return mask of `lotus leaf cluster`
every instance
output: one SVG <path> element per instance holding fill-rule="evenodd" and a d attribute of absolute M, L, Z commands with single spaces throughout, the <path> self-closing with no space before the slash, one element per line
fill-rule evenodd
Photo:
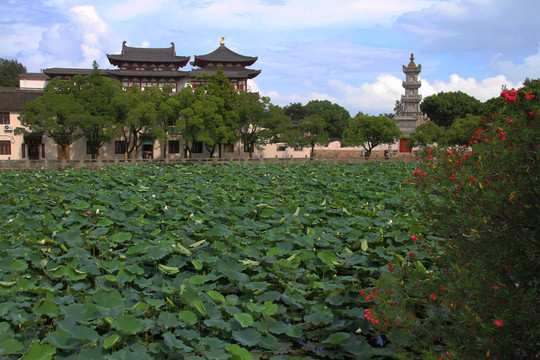
<path fill-rule="evenodd" d="M 431 257 L 410 236 L 430 237 L 412 204 L 414 189 L 405 181 L 412 168 L 405 164 L 331 165 L 313 162 L 301 164 L 241 165 L 118 166 L 99 170 L 48 170 L 31 172 L 13 171 L 0 174 L 1 211 L 0 242 L 0 356 L 4 359 L 243 359 L 369 359 L 395 354 L 395 346 L 371 330 L 371 322 L 364 317 L 370 301 L 361 292 L 390 271 L 389 263 L 413 253 L 429 269 Z"/>

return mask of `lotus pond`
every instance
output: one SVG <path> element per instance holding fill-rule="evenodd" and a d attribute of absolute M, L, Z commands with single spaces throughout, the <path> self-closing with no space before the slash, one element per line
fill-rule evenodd
<path fill-rule="evenodd" d="M 373 333 L 365 312 L 369 305 L 368 293 L 374 281 L 390 271 L 388 264 L 411 253 L 428 267 L 432 255 L 410 239 L 412 235 L 429 241 L 430 235 L 412 206 L 415 190 L 405 180 L 412 170 L 411 165 L 378 163 L 360 165 L 305 163 L 266 165 L 198 165 L 113 167 L 101 170 L 78 170 L 1 173 L 0 280 L 0 356 L 4 359 L 356 359 L 382 358 L 396 353 L 392 340 L 402 334 L 392 332 L 380 337 Z"/>

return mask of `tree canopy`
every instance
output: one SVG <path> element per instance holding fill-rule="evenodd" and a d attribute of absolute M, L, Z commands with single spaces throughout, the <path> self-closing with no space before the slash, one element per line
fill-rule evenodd
<path fill-rule="evenodd" d="M 316 114 L 325 119 L 326 126 L 325 127 L 326 131 L 330 139 L 341 139 L 343 131 L 344 131 L 350 118 L 350 114 L 346 109 L 339 105 L 326 100 L 312 100 L 305 105 L 306 113 L 308 115 Z"/>
<path fill-rule="evenodd" d="M 0 58 L 0 86 L 11 87 L 19 87 L 19 74 L 27 72 L 26 67 L 17 61 L 15 60 L 11 60 Z"/>
<path fill-rule="evenodd" d="M 467 94 L 460 91 L 456 92 L 439 92 L 439 94 L 427 96 L 420 105 L 422 112 L 426 114 L 434 123 L 447 129 L 450 128 L 455 119 L 460 118 L 464 118 L 467 114 L 480 115 L 484 112 L 484 104 L 475 98 Z"/>
<path fill-rule="evenodd" d="M 378 145 L 395 143 L 403 135 L 393 120 L 385 116 L 373 116 L 360 113 L 350 120 L 348 125 L 343 134 L 342 146 L 362 146 L 366 151 L 365 157 L 369 157 L 373 149 Z"/>
<path fill-rule="evenodd" d="M 238 129 L 241 138 L 247 146 L 250 159 L 255 148 L 263 145 L 269 142 L 277 142 L 290 126 L 290 119 L 280 107 L 270 104 L 270 97 L 261 97 L 257 94 L 246 92 L 240 93 L 240 100 L 238 112 L 239 114 L 239 125 Z"/>
<path fill-rule="evenodd" d="M 299 145 L 302 146 L 309 146 L 311 149 L 310 155 L 313 159 L 314 153 L 314 149 L 316 145 L 328 146 L 329 142 L 329 138 L 326 129 L 326 120 L 321 116 L 317 114 L 313 114 L 304 118 L 299 121 L 297 129 L 290 132 L 288 141 L 290 145 L 294 147 Z"/>
<path fill-rule="evenodd" d="M 60 80 L 54 79 L 46 86 L 44 95 L 26 104 L 19 117 L 22 125 L 28 127 L 30 133 L 44 134 L 54 140 L 60 147 L 60 158 L 69 158 L 69 146 L 75 141 L 82 136 L 79 127 L 85 112 L 84 107 L 78 102 L 73 92 L 66 92 L 67 87 L 66 83 Z"/>
<path fill-rule="evenodd" d="M 411 134 L 408 139 L 408 146 L 413 147 L 419 146 L 424 147 L 437 143 L 441 143 L 441 142 L 445 136 L 445 129 L 431 121 L 430 121 L 417 126 L 415 133 Z"/>

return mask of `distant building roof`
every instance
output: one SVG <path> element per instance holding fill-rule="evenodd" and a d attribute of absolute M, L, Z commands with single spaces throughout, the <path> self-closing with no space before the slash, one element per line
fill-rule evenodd
<path fill-rule="evenodd" d="M 189 71 L 169 70 L 160 71 L 150 70 L 145 70 L 123 69 L 115 69 L 113 70 L 108 70 L 108 75 L 116 77 L 135 77 L 142 78 L 146 77 L 157 78 L 172 78 L 170 77 L 178 78 L 185 77 L 189 75 Z"/>
<path fill-rule="evenodd" d="M 174 43 L 171 43 L 171 47 L 167 48 L 142 48 L 126 46 L 125 40 L 122 45 L 122 54 L 107 54 L 108 59 L 112 65 L 118 65 L 127 62 L 135 62 L 139 63 L 143 62 L 156 63 L 173 63 L 180 67 L 186 66 L 190 59 L 190 56 L 177 56 L 175 50 Z"/>
<path fill-rule="evenodd" d="M 94 69 L 72 68 L 48 68 L 43 70 L 43 73 L 50 77 L 67 76 L 72 77 L 76 75 L 88 75 L 94 71 Z M 108 70 L 104 70 L 100 69 L 101 75 L 108 76 Z"/>
<path fill-rule="evenodd" d="M 44 90 L 22 90 L 18 88 L 14 87 L 0 87 L 0 111 L 21 111 L 26 103 L 35 99 L 44 94 Z"/>
<path fill-rule="evenodd" d="M 46 74 L 39 72 L 41 73 L 25 73 L 19 74 L 19 78 L 28 79 L 49 79 L 49 75 L 48 77 Z"/>
<path fill-rule="evenodd" d="M 195 55 L 195 59 L 191 64 L 202 68 L 209 65 L 210 62 L 215 66 L 220 63 L 224 65 L 227 63 L 233 64 L 233 66 L 237 64 L 243 66 L 249 66 L 257 61 L 258 57 L 253 57 L 241 55 L 233 51 L 228 48 L 222 43 L 217 49 L 210 53 L 205 55 Z"/>
<path fill-rule="evenodd" d="M 231 68 L 223 67 L 219 69 L 221 69 L 226 77 L 230 79 L 241 78 L 247 78 L 251 79 L 255 77 L 261 73 L 261 70 L 248 69 L 243 67 L 235 68 Z M 206 67 L 202 69 L 191 69 L 191 77 L 194 78 L 206 72 L 210 76 L 215 74 L 219 68 L 215 67 Z"/>

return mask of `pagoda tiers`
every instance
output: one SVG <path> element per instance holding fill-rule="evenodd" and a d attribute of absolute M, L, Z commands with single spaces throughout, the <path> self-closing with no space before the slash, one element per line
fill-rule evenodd
<path fill-rule="evenodd" d="M 402 66 L 404 72 L 406 76 L 406 80 L 402 82 L 402 85 L 405 90 L 405 94 L 401 96 L 401 101 L 403 106 L 402 110 L 396 114 L 395 119 L 398 120 L 398 127 L 406 136 L 414 133 L 417 126 L 427 120 L 427 119 L 420 109 L 419 105 L 422 99 L 422 95 L 419 95 L 418 91 L 421 85 L 421 81 L 419 81 L 418 76 L 421 71 L 421 65 L 417 66 L 414 62 L 414 54 L 411 54 L 410 63 L 406 66 Z"/>
<path fill-rule="evenodd" d="M 194 60 L 191 65 L 198 68 L 192 69 L 190 75 L 190 83 L 194 89 L 205 80 L 196 78 L 205 73 L 211 76 L 219 69 L 221 69 L 229 80 L 235 87 L 237 91 L 248 91 L 247 80 L 252 79 L 260 74 L 261 70 L 255 70 L 246 68 L 246 66 L 250 66 L 256 62 L 259 57 L 253 57 L 241 55 L 227 48 L 224 43 L 224 37 L 220 42 L 220 46 L 212 52 L 205 55 L 195 55 Z"/>

